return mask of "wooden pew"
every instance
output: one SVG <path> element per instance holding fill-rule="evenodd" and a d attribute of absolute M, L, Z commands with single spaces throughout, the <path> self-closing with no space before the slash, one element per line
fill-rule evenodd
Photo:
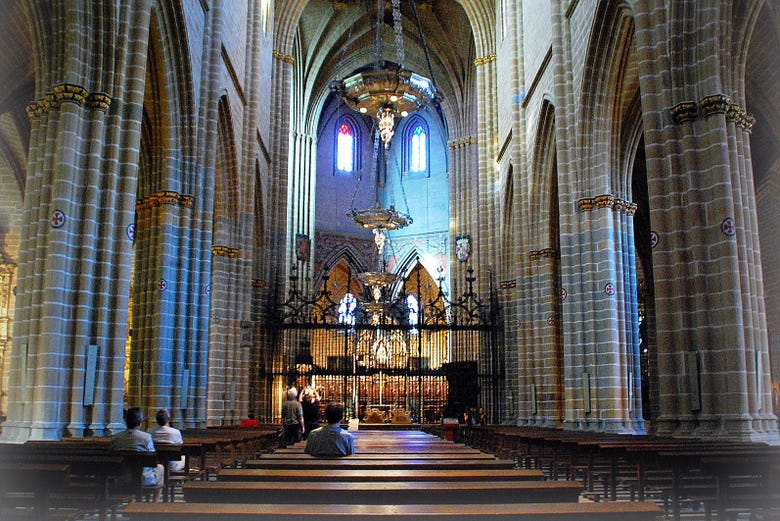
<path fill-rule="evenodd" d="M 201 503 L 300 503 L 304 501 L 311 504 L 455 504 L 460 503 L 479 504 L 519 502 L 577 502 L 583 484 L 573 481 L 454 481 L 372 482 L 314 481 L 299 482 L 257 482 L 201 481 L 188 483 L 183 488 L 185 502 Z"/>
<path fill-rule="evenodd" d="M 392 470 L 375 469 L 367 470 L 334 469 L 312 470 L 276 469 L 225 469 L 218 474 L 218 480 L 225 481 L 287 481 L 302 482 L 314 480 L 323 481 L 371 482 L 382 481 L 388 482 L 407 481 L 455 481 L 459 480 L 486 481 L 528 480 L 535 481 L 540 481 L 544 479 L 542 471 L 535 469 L 464 470 L 460 469 L 448 470 L 422 470 L 414 469 Z"/>
<path fill-rule="evenodd" d="M 473 460 L 494 460 L 496 457 L 490 454 L 482 453 L 426 453 L 422 452 L 416 453 L 396 453 L 388 451 L 384 452 L 360 452 L 349 456 L 350 459 L 369 460 L 379 460 L 391 458 L 399 460 L 416 459 L 436 460 L 453 458 Z M 295 452 L 285 453 L 274 452 L 263 454 L 254 459 L 247 460 L 246 467 L 258 466 L 260 462 L 270 460 L 286 460 L 288 461 L 317 459 L 312 456 L 301 452 Z"/>
<path fill-rule="evenodd" d="M 244 468 L 251 469 L 327 470 L 345 469 L 360 470 L 444 470 L 448 469 L 477 470 L 513 469 L 515 463 L 510 460 L 461 459 L 456 456 L 445 459 L 429 459 L 425 458 L 403 459 L 396 459 L 392 457 L 377 459 L 364 459 L 348 457 L 325 459 L 319 458 L 282 460 L 284 459 L 273 459 L 251 460 L 246 461 Z"/>
<path fill-rule="evenodd" d="M 5 507 L 9 506 L 6 497 L 8 493 L 15 492 L 32 493 L 34 520 L 47 520 L 49 508 L 49 498 L 51 493 L 66 490 L 70 474 L 70 465 L 46 463 L 20 463 L 0 463 L 0 503 Z M 7 519 L 10 513 L 0 510 L 0 516 Z"/>
<path fill-rule="evenodd" d="M 275 504 L 145 503 L 131 503 L 122 514 L 131 521 L 277 521 L 282 518 L 288 521 L 300 521 L 314 519 L 321 521 L 363 521 L 370 520 L 415 521 L 422 519 L 432 519 L 454 521 L 624 521 L 655 521 L 662 512 L 656 504 L 644 502 L 598 503 L 495 503 L 487 507 L 481 504 L 356 505 L 352 504 L 322 504 L 315 507 L 310 504 Z"/>

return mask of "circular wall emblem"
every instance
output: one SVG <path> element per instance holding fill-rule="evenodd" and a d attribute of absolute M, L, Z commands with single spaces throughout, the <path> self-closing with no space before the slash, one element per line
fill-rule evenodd
<path fill-rule="evenodd" d="M 553 326 L 555 326 L 557 322 L 555 315 L 552 315 L 548 317 L 547 320 L 548 325 Z"/>
<path fill-rule="evenodd" d="M 724 235 L 729 236 L 734 236 L 736 232 L 736 227 L 734 219 L 731 217 L 727 217 L 722 221 L 721 228 Z"/>
<path fill-rule="evenodd" d="M 126 233 L 131 242 L 134 242 L 135 230 L 135 225 L 136 224 L 132 223 L 128 225 L 126 229 Z"/>
<path fill-rule="evenodd" d="M 165 279 L 161 278 L 159 280 L 157 285 L 159 290 L 161 291 L 165 291 L 168 287 L 168 283 Z"/>
<path fill-rule="evenodd" d="M 210 295 L 211 291 L 211 287 L 210 284 L 207 283 L 205 286 L 204 291 L 206 295 Z"/>
<path fill-rule="evenodd" d="M 220 316 L 216 314 L 215 313 L 212 317 L 213 322 L 218 323 L 221 321 Z"/>
<path fill-rule="evenodd" d="M 605 294 L 609 296 L 611 296 L 615 294 L 616 290 L 615 285 L 610 282 L 605 285 L 604 290 Z"/>
<path fill-rule="evenodd" d="M 50 221 L 52 228 L 61 228 L 65 224 L 66 218 L 65 214 L 61 211 L 57 209 L 53 211 Z"/>
<path fill-rule="evenodd" d="M 655 248 L 658 244 L 659 242 L 659 238 L 658 234 L 654 231 L 650 231 L 650 240 L 651 248 Z"/>
<path fill-rule="evenodd" d="M 561 301 L 565 301 L 568 295 L 567 289 L 563 288 L 561 290 Z"/>

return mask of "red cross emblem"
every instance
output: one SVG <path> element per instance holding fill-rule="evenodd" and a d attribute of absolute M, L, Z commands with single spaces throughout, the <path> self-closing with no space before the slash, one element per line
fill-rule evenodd
<path fill-rule="evenodd" d="M 548 317 L 547 320 L 548 325 L 553 326 L 555 326 L 557 322 L 555 315 L 552 315 Z"/>
<path fill-rule="evenodd" d="M 650 240 L 651 248 L 655 248 L 659 242 L 659 238 L 658 234 L 654 231 L 650 231 Z"/>
<path fill-rule="evenodd" d="M 604 290 L 605 294 L 609 296 L 615 295 L 616 289 L 613 283 L 610 282 L 605 285 Z"/>
<path fill-rule="evenodd" d="M 160 291 L 165 291 L 168 287 L 168 282 L 164 279 L 161 278 L 158 282 L 157 286 Z"/>
<path fill-rule="evenodd" d="M 65 222 L 66 218 L 64 213 L 60 210 L 56 210 L 52 213 L 51 220 L 51 226 L 54 228 L 59 228 L 63 226 Z"/>
<path fill-rule="evenodd" d="M 721 225 L 722 231 L 726 236 L 734 236 L 736 232 L 736 227 L 734 219 L 732 217 L 728 217 L 723 220 Z"/>

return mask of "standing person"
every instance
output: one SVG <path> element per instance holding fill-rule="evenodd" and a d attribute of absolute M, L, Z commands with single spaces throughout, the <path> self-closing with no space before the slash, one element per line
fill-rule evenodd
<path fill-rule="evenodd" d="M 140 408 L 133 407 L 126 410 L 124 414 L 124 419 L 127 429 L 113 436 L 111 442 L 111 450 L 122 451 L 155 452 L 153 440 L 151 435 L 141 430 L 140 426 L 143 419 L 143 414 Z M 164 473 L 164 467 L 159 464 L 154 467 L 144 467 L 142 475 L 143 482 L 143 486 L 158 486 L 162 485 Z M 159 500 L 161 489 L 158 489 L 155 493 L 155 501 Z"/>
<path fill-rule="evenodd" d="M 320 397 L 316 390 L 311 386 L 307 386 L 302 392 L 301 397 L 301 404 L 303 412 L 304 428 L 303 439 L 307 439 L 308 435 L 315 429 L 319 427 L 319 417 Z"/>
<path fill-rule="evenodd" d="M 183 439 L 180 430 L 170 426 L 170 415 L 167 409 L 163 408 L 156 413 L 156 418 L 157 426 L 149 431 L 155 444 L 183 444 Z M 184 457 L 180 458 L 182 459 L 169 462 L 169 469 L 174 472 L 183 472 L 185 464 Z"/>
<path fill-rule="evenodd" d="M 292 388 L 287 391 L 287 399 L 283 404 L 282 409 L 282 413 L 284 441 L 285 445 L 300 442 L 302 436 L 306 431 L 303 416 L 303 412 L 301 404 L 297 399 L 298 395 L 296 388 Z"/>
<path fill-rule="evenodd" d="M 328 423 L 327 426 L 321 427 L 311 432 L 308 437 L 305 449 L 305 453 L 309 454 L 316 457 L 334 457 L 347 456 L 355 453 L 354 440 L 351 434 L 347 431 L 341 428 L 341 422 L 344 412 L 342 403 L 330 402 L 325 409 L 325 417 Z"/>
<path fill-rule="evenodd" d="M 483 426 L 487 425 L 488 421 L 486 413 L 484 408 L 483 407 L 479 407 L 478 412 L 478 424 L 482 426 Z"/>

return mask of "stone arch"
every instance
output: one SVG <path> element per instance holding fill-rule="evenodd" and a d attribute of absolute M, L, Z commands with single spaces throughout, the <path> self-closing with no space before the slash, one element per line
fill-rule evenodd
<path fill-rule="evenodd" d="M 529 214 L 529 244 L 533 248 L 525 254 L 528 267 L 530 295 L 525 296 L 526 306 L 534 319 L 521 348 L 521 355 L 525 360 L 522 377 L 526 384 L 520 388 L 526 393 L 526 424 L 560 426 L 563 419 L 564 391 L 563 387 L 564 373 L 562 320 L 563 322 L 560 246 L 560 231 L 558 203 L 558 184 L 555 107 L 546 96 L 541 104 L 531 158 Z"/>
<path fill-rule="evenodd" d="M 128 392 L 127 400 L 145 408 L 148 418 L 161 406 L 170 409 L 177 426 L 194 426 L 203 421 L 205 388 L 197 382 L 205 378 L 205 354 L 207 338 L 196 324 L 204 317 L 197 311 L 205 295 L 203 288 L 204 264 L 193 248 L 193 239 L 200 240 L 204 224 L 193 216 L 201 213 L 208 184 L 203 168 L 196 167 L 194 90 L 188 53 L 186 24 L 181 5 L 154 2 L 150 7 L 142 118 L 138 177 L 135 185 L 136 203 L 131 321 L 132 327 Z"/>
<path fill-rule="evenodd" d="M 638 135 L 636 123 L 641 121 L 638 100 L 639 87 L 633 13 L 628 2 L 620 0 L 603 0 L 596 10 L 587 52 L 580 104 L 578 149 L 588 152 L 578 157 L 580 174 L 572 187 L 580 211 L 576 218 L 581 235 L 593 244 L 562 259 L 565 283 L 574 289 L 576 299 L 592 299 L 597 310 L 595 314 L 579 306 L 571 306 L 573 314 L 565 317 L 564 328 L 568 344 L 565 353 L 566 383 L 572 387 L 573 396 L 591 396 L 590 402 L 576 400 L 566 403 L 566 416 L 576 416 L 585 428 L 621 432 L 644 432 L 641 407 L 638 316 L 633 217 L 636 207 L 631 200 L 629 159 L 635 148 L 628 145 Z M 575 266 L 589 264 L 596 267 L 585 271 L 581 283 L 570 276 L 581 271 Z M 573 326 L 581 318 L 593 324 L 584 332 Z"/>

